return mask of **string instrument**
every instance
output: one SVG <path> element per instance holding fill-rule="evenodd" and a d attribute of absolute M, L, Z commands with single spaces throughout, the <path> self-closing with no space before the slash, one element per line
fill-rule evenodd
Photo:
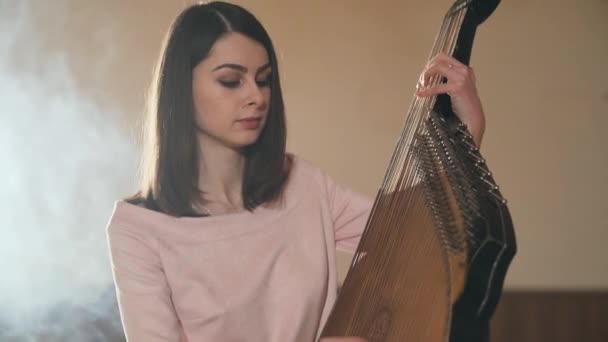
<path fill-rule="evenodd" d="M 449 95 L 429 97 L 414 97 L 366 226 L 337 300 L 320 336 L 358 336 L 367 338 L 370 342 L 409 341 L 420 342 L 464 342 L 487 341 L 489 337 L 489 322 L 501 295 L 506 272 L 516 252 L 515 237 L 510 213 L 487 165 L 466 127 L 452 111 Z M 447 11 L 431 52 L 431 58 L 441 52 L 452 56 L 468 66 L 477 26 L 491 16 L 500 0 L 458 0 Z M 437 76 L 430 79 L 431 84 L 446 82 L 445 78 Z"/>

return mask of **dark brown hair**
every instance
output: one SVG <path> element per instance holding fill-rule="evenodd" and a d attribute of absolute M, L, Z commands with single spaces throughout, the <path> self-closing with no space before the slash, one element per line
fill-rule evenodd
<path fill-rule="evenodd" d="M 291 161 L 285 154 L 286 128 L 283 99 L 280 85 L 277 59 L 271 39 L 259 21 L 248 11 L 237 5 L 217 1 L 195 4 L 182 11 L 172 24 L 165 38 L 148 97 L 147 114 L 147 124 L 142 162 L 141 184 L 138 192 L 126 201 L 174 216 L 190 216 L 197 215 L 192 205 L 199 200 L 201 193 L 198 187 L 198 153 L 192 89 L 192 72 L 195 66 L 207 57 L 214 43 L 225 34 L 238 32 L 262 44 L 267 51 L 272 70 L 270 103 L 266 123 L 256 142 L 242 151 L 246 159 L 243 177 L 242 195 L 245 208 L 250 211 L 261 204 L 278 199 L 289 173 Z"/>

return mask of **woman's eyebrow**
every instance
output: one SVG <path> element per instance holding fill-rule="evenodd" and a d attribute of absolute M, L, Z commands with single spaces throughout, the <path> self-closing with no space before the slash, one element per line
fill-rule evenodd
<path fill-rule="evenodd" d="M 264 71 L 270 68 L 271 66 L 271 64 L 269 63 L 266 64 L 258 68 L 256 74 L 259 74 Z"/>
<path fill-rule="evenodd" d="M 245 73 L 249 70 L 246 67 L 238 64 L 228 63 L 217 66 L 211 71 L 215 71 L 224 68 L 228 68 L 241 72 Z M 267 63 L 258 68 L 256 74 L 258 74 L 267 69 L 271 67 L 271 63 Z"/>

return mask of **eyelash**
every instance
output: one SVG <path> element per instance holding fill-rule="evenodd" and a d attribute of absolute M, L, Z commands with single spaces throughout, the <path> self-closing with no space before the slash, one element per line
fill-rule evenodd
<path fill-rule="evenodd" d="M 233 89 L 238 87 L 240 85 L 240 81 L 225 81 L 221 80 L 219 81 L 224 87 Z M 265 87 L 270 85 L 271 78 L 269 78 L 263 81 L 256 81 L 257 85 L 260 87 Z"/>

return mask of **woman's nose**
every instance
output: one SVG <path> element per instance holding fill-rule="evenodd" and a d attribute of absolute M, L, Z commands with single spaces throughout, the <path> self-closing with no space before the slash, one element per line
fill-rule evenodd
<path fill-rule="evenodd" d="M 252 81 L 249 86 L 248 89 L 248 105 L 252 105 L 261 106 L 265 105 L 265 100 L 264 95 L 262 89 L 263 88 L 259 86 L 256 81 Z"/>

